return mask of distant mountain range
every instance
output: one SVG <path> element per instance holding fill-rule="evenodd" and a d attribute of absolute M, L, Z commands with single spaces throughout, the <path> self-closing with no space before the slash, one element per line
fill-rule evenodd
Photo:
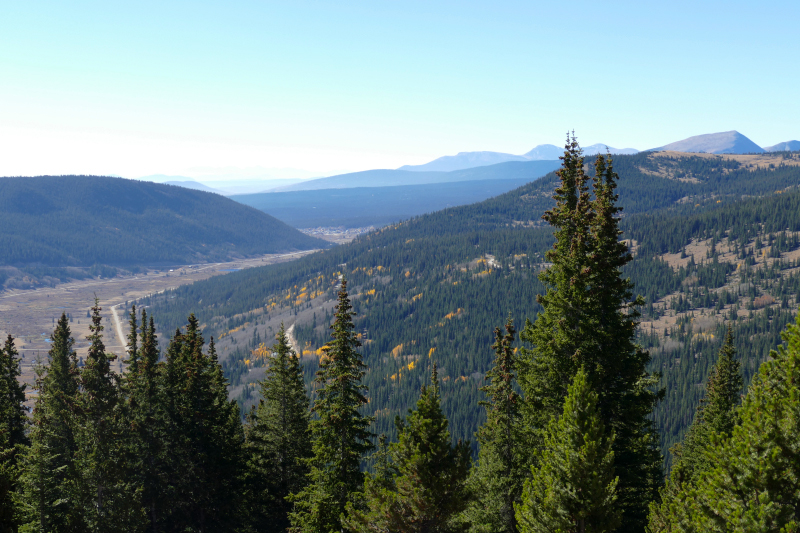
<path fill-rule="evenodd" d="M 491 165 L 512 161 L 557 160 L 563 153 L 563 148 L 550 144 L 541 144 L 522 155 L 487 151 L 461 152 L 453 156 L 444 156 L 422 165 L 404 165 L 397 170 L 418 172 L 439 171 L 452 171 Z M 729 131 L 695 136 L 648 150 L 652 151 L 672 151 L 721 154 L 737 154 L 800 150 L 800 141 L 789 141 L 762 148 L 745 136 L 736 131 Z M 632 155 L 640 151 L 633 148 L 615 148 L 602 143 L 582 147 L 584 154 L 588 156 L 604 153 Z"/>
<path fill-rule="evenodd" d="M 156 175 L 147 176 L 139 179 L 221 194 L 226 196 L 270 192 L 281 192 L 362 187 L 404 186 L 478 180 L 507 179 L 535 179 L 558 167 L 563 148 L 550 144 L 542 144 L 521 155 L 488 151 L 462 152 L 452 156 L 444 156 L 422 165 L 405 165 L 397 169 L 377 169 L 307 180 L 293 179 L 200 180 L 182 176 Z M 672 151 L 692 153 L 737 154 L 800 150 L 800 141 L 793 140 L 762 148 L 738 131 L 729 131 L 694 136 L 647 151 Z M 588 156 L 604 153 L 631 155 L 640 152 L 633 148 L 615 148 L 602 143 L 582 147 L 584 154 Z"/>
<path fill-rule="evenodd" d="M 528 178 L 496 179 L 378 187 L 359 187 L 266 193 L 230 196 L 231 199 L 258 209 L 296 228 L 329 227 L 343 226 L 349 228 L 386 225 L 443 209 L 478 202 L 507 192 L 530 182 Z"/>
<path fill-rule="evenodd" d="M 304 179 L 294 178 L 252 178 L 216 179 L 197 178 L 175 175 L 154 174 L 137 178 L 143 181 L 173 185 L 207 192 L 211 192 L 228 196 L 236 194 L 249 194 L 261 192 L 279 187 L 301 182 Z"/>
<path fill-rule="evenodd" d="M 563 149 L 549 143 L 537 146 L 525 154 L 521 155 L 487 151 L 467 152 L 461 152 L 453 156 L 443 156 L 423 165 L 405 165 L 397 170 L 418 172 L 439 171 L 448 172 L 513 161 L 528 161 L 557 160 L 563 153 Z M 595 144 L 584 148 L 584 154 L 593 155 L 607 150 L 613 154 L 636 154 L 638 150 L 631 148 L 618 149 L 602 144 Z"/>
<path fill-rule="evenodd" d="M 358 187 L 378 187 L 412 185 L 482 180 L 528 179 L 530 182 L 560 167 L 560 160 L 545 160 L 543 161 L 510 161 L 489 165 L 457 170 L 448 172 L 438 171 L 417 171 L 382 169 L 364 171 L 306 181 L 275 189 L 267 192 L 281 192 L 326 189 L 336 189 Z"/>

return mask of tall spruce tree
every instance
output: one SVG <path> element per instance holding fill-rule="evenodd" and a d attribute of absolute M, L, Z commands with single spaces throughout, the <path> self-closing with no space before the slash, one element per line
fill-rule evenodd
<path fill-rule="evenodd" d="M 675 446 L 670 450 L 673 454 L 673 466 L 666 484 L 661 491 L 661 502 L 651 504 L 650 521 L 647 529 L 654 533 L 658 532 L 679 531 L 687 520 L 689 509 L 682 500 L 686 497 L 685 489 L 691 485 L 695 477 L 712 469 L 715 465 L 711 462 L 710 453 L 718 440 L 729 439 L 738 420 L 737 407 L 740 401 L 743 382 L 740 365 L 736 357 L 732 331 L 729 327 L 716 363 L 712 369 L 707 380 L 705 396 L 698 407 L 693 421 L 684 438 L 683 443 Z"/>
<path fill-rule="evenodd" d="M 618 480 L 614 475 L 614 453 L 612 449 L 613 436 L 607 433 L 600 414 L 598 396 L 589 385 L 587 373 L 580 369 L 570 386 L 561 418 L 550 420 L 544 439 L 544 445 L 538 455 L 531 477 L 525 484 L 521 504 L 516 505 L 520 531 L 524 533 L 602 533 L 614 530 L 620 524 L 620 511 L 616 505 L 616 489 Z"/>
<path fill-rule="evenodd" d="M 522 428 L 521 399 L 515 388 L 516 355 L 513 346 L 515 330 L 510 317 L 505 326 L 505 334 L 498 328 L 494 328 L 495 342 L 492 348 L 496 351 L 493 367 L 485 374 L 489 384 L 481 388 L 489 400 L 480 403 L 486 408 L 487 419 L 476 435 L 480 445 L 477 462 L 471 470 L 469 484 L 473 497 L 463 517 L 473 533 L 516 533 L 518 529 L 513 505 L 519 502 L 526 473 L 528 461 Z"/>
<path fill-rule="evenodd" d="M 710 468 L 696 475 L 683 487 L 671 509 L 678 512 L 679 521 L 669 531 L 694 532 L 787 532 L 800 530 L 800 441 L 796 438 L 800 428 L 800 325 L 799 315 L 794 325 L 790 324 L 783 336 L 786 345 L 771 353 L 771 358 L 762 364 L 737 412 L 740 422 L 735 425 L 730 437 L 714 433 L 707 454 Z"/>
<path fill-rule="evenodd" d="M 162 530 L 207 532 L 235 530 L 243 518 L 241 506 L 243 489 L 244 447 L 244 436 L 237 403 L 228 399 L 227 386 L 220 367 L 212 337 L 207 354 L 203 352 L 204 341 L 196 317 L 192 314 L 188 319 L 185 333 L 176 332 L 167 350 L 165 389 L 167 413 L 169 417 L 167 436 L 162 443 L 169 455 L 169 462 L 165 467 L 166 485 L 161 506 L 165 513 Z"/>
<path fill-rule="evenodd" d="M 309 399 L 306 393 L 298 357 L 289 344 L 284 326 L 282 323 L 267 363 L 266 374 L 260 385 L 262 399 L 251 416 L 246 431 L 249 456 L 248 485 L 255 499 L 251 511 L 253 518 L 252 525 L 257 531 L 274 532 L 284 532 L 289 525 L 288 513 L 292 507 L 286 497 L 303 489 L 308 471 L 306 461 L 311 455 L 311 436 L 309 426 Z"/>
<path fill-rule="evenodd" d="M 631 280 L 622 277 L 622 267 L 632 260 L 626 243 L 620 240 L 618 199 L 615 190 L 618 177 L 613 171 L 611 157 L 597 156 L 593 178 L 594 199 L 589 191 L 589 178 L 584 169 L 584 158 L 574 135 L 567 143 L 559 176 L 561 182 L 554 195 L 557 204 L 543 216 L 555 229 L 555 245 L 546 254 L 552 265 L 539 275 L 547 288 L 546 294 L 538 297 L 543 309 L 534 323 L 527 322 L 520 338 L 533 346 L 522 350 L 520 380 L 525 396 L 526 418 L 530 428 L 544 428 L 561 407 L 569 384 L 581 366 L 598 394 L 598 408 L 604 424 L 617 435 L 614 444 L 616 467 L 619 474 L 618 504 L 624 513 L 620 531 L 642 532 L 646 524 L 648 503 L 656 497 L 661 481 L 661 458 L 650 414 L 663 393 L 653 391 L 658 378 L 648 373 L 649 354 L 636 344 L 637 308 L 644 300 L 633 297 Z"/>
<path fill-rule="evenodd" d="M 91 532 L 132 532 L 144 530 L 144 514 L 141 507 L 141 491 L 136 484 L 127 478 L 126 429 L 124 425 L 121 410 L 120 377 L 112 372 L 111 364 L 117 357 L 106 352 L 102 334 L 103 328 L 99 302 L 96 298 L 91 317 L 90 334 L 87 339 L 90 343 L 85 365 L 80 374 L 80 392 L 76 403 L 75 434 L 77 447 L 76 456 L 76 477 L 73 496 L 81 507 L 85 530 Z"/>
<path fill-rule="evenodd" d="M 466 484 L 469 471 L 470 453 L 469 443 L 452 444 L 447 420 L 442 411 L 437 372 L 434 364 L 431 386 L 423 386 L 418 402 L 405 421 L 397 417 L 398 441 L 388 448 L 392 463 L 391 472 L 381 460 L 376 473 L 367 477 L 365 485 L 366 506 L 363 510 L 356 507 L 352 502 L 348 503 L 348 516 L 344 521 L 345 527 L 357 533 L 400 532 L 408 533 L 449 532 L 461 531 L 462 527 L 457 518 L 467 505 L 468 492 Z"/>
<path fill-rule="evenodd" d="M 67 533 L 82 531 L 81 511 L 70 497 L 70 484 L 76 479 L 74 456 L 77 450 L 74 431 L 74 411 L 79 387 L 77 358 L 67 316 L 63 312 L 51 337 L 51 345 L 46 366 L 38 362 L 36 369 L 36 387 L 39 393 L 35 403 L 30 437 L 31 445 L 23 460 L 24 469 L 21 484 L 19 503 L 22 526 L 21 531 L 33 533 L 56 531 Z"/>
<path fill-rule="evenodd" d="M 168 429 L 161 375 L 162 366 L 159 362 L 158 342 L 152 317 L 148 318 L 145 309 L 141 313 L 141 321 L 137 325 L 136 306 L 131 311 L 127 366 L 125 376 L 126 407 L 125 424 L 129 431 L 130 460 L 129 474 L 142 491 L 142 504 L 147 514 L 148 530 L 154 532 L 161 530 L 164 505 L 163 497 L 168 450 L 164 447 Z"/>
<path fill-rule="evenodd" d="M 26 433 L 28 423 L 25 405 L 25 385 L 18 381 L 21 373 L 20 361 L 13 337 L 9 334 L 0 352 L 0 532 L 15 532 L 18 524 L 15 514 L 14 493 L 17 489 L 20 472 L 20 457 L 29 442 Z"/>
<path fill-rule="evenodd" d="M 360 496 L 363 486 L 361 463 L 366 453 L 372 449 L 371 439 L 374 435 L 367 429 L 372 422 L 371 418 L 361 414 L 360 409 L 368 403 L 365 386 L 361 383 L 366 367 L 357 348 L 361 346 L 354 329 L 353 319 L 354 313 L 347 291 L 347 280 L 342 278 L 332 328 L 331 341 L 326 345 L 314 383 L 319 387 L 312 411 L 316 417 L 311 423 L 313 442 L 313 455 L 308 462 L 310 469 L 305 487 L 291 497 L 295 509 L 290 513 L 291 531 L 307 533 L 327 533 L 341 530 L 341 519 L 348 503 L 361 507 Z"/>

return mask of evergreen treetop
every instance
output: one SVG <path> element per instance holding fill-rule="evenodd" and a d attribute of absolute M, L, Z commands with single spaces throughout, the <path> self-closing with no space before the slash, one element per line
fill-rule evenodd
<path fill-rule="evenodd" d="M 347 280 L 342 278 L 332 326 L 331 340 L 326 346 L 314 382 L 318 387 L 312 412 L 316 417 L 311 423 L 313 446 L 307 487 L 292 497 L 295 507 L 291 514 L 292 530 L 307 533 L 325 533 L 341 529 L 340 520 L 348 503 L 356 500 L 363 487 L 362 462 L 366 453 L 372 449 L 370 426 L 372 418 L 361 414 L 360 409 L 368 403 L 365 386 L 361 383 L 366 367 L 357 349 L 361 344 L 354 330 L 353 320 L 354 313 L 347 291 Z"/>
<path fill-rule="evenodd" d="M 479 442 L 478 458 L 470 473 L 469 486 L 473 497 L 462 518 L 474 533 L 516 533 L 517 527 L 514 504 L 519 502 L 527 468 L 526 444 L 522 426 L 521 411 L 522 400 L 515 388 L 516 354 L 512 346 L 515 334 L 513 322 L 509 316 L 505 326 L 505 335 L 499 327 L 494 329 L 495 343 L 491 346 L 495 351 L 495 359 L 492 367 L 484 377 L 490 382 L 481 388 L 488 400 L 480 403 L 486 408 L 487 419 L 476 435 Z"/>
<path fill-rule="evenodd" d="M 618 503 L 624 512 L 623 531 L 640 531 L 646 524 L 648 503 L 656 496 L 661 480 L 661 458 L 650 414 L 663 393 L 654 391 L 658 377 L 647 372 L 650 355 L 636 344 L 637 308 L 644 300 L 633 297 L 631 281 L 622 275 L 622 269 L 631 259 L 627 244 L 620 240 L 619 211 L 615 190 L 618 177 L 613 168 L 610 156 L 596 156 L 592 197 L 581 150 L 574 135 L 567 142 L 559 175 L 560 184 L 553 196 L 557 204 L 542 217 L 554 227 L 555 244 L 546 254 L 552 264 L 539 275 L 547 290 L 538 299 L 543 308 L 533 324 L 528 320 L 520 338 L 533 346 L 521 351 L 519 380 L 525 396 L 526 424 L 539 433 L 562 407 L 568 385 L 582 366 L 598 396 L 598 408 L 604 424 L 616 434 L 614 445 L 616 470 L 619 476 Z"/>
<path fill-rule="evenodd" d="M 256 508 L 264 510 L 255 514 L 254 523 L 258 530 L 284 532 L 289 525 L 288 514 L 291 507 L 286 497 L 303 489 L 308 470 L 306 461 L 311 455 L 311 436 L 309 428 L 309 403 L 298 358 L 290 345 L 282 323 L 268 361 L 265 376 L 261 383 L 261 401 L 251 415 L 246 431 L 250 458 L 248 481 L 254 496 L 258 501 Z"/>
<path fill-rule="evenodd" d="M 405 422 L 397 418 L 399 441 L 390 445 L 388 453 L 391 458 L 391 468 L 386 464 L 385 455 L 379 455 L 375 474 L 368 476 L 365 486 L 365 509 L 359 509 L 352 502 L 348 504 L 348 517 L 344 522 L 345 526 L 359 533 L 394 531 L 418 533 L 459 531 L 462 527 L 455 517 L 465 509 L 468 499 L 466 482 L 469 471 L 470 455 L 468 443 L 452 444 L 447 420 L 442 411 L 437 372 L 434 364 L 432 373 L 431 386 L 423 386 L 415 411 L 410 411 Z"/>

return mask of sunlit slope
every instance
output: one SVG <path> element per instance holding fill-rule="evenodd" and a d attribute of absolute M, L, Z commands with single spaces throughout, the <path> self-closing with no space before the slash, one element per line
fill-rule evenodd
<path fill-rule="evenodd" d="M 377 431 L 391 431 L 393 417 L 411 406 L 431 360 L 440 363 L 445 403 L 457 437 L 471 438 L 483 415 L 477 404 L 482 378 L 491 361 L 492 329 L 511 315 L 520 327 L 537 313 L 536 295 L 544 290 L 536 275 L 546 265 L 543 254 L 552 244 L 552 230 L 541 222 L 541 213 L 551 205 L 556 176 L 552 175 L 482 203 L 437 212 L 364 236 L 350 244 L 310 256 L 295 263 L 237 273 L 184 288 L 149 301 L 164 331 L 178 326 L 190 311 L 197 312 L 211 333 L 226 335 L 219 344 L 228 375 L 246 398 L 252 389 L 244 388 L 259 360 L 251 355 L 250 335 L 270 339 L 262 325 L 268 316 L 296 322 L 295 335 L 310 374 L 315 369 L 317 351 L 328 339 L 329 309 L 322 304 L 332 299 L 340 273 L 349 278 L 366 360 L 371 368 L 366 378 L 377 419 Z M 776 158 L 764 166 L 742 156 L 695 156 L 639 154 L 615 157 L 615 169 L 620 173 L 620 203 L 625 207 L 624 236 L 633 239 L 636 260 L 626 270 L 648 302 L 643 310 L 641 340 L 653 355 L 652 369 L 663 372 L 668 398 L 657 410 L 665 447 L 676 441 L 691 420 L 701 387 L 721 341 L 720 332 L 733 323 L 747 378 L 780 340 L 779 332 L 797 308 L 800 285 L 800 167 L 797 160 Z M 226 344 L 227 333 L 237 328 L 248 333 L 240 340 Z"/>

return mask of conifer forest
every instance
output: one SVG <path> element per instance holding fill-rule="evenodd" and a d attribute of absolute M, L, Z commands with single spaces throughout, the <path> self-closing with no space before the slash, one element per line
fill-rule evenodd
<path fill-rule="evenodd" d="M 231 274 L 143 299 L 129 309 L 126 353 L 114 355 L 106 349 L 99 302 L 92 307 L 88 356 L 79 360 L 66 314 L 55 325 L 50 352 L 37 363 L 34 406 L 29 412 L 14 338 L 9 334 L 0 351 L 0 533 L 217 533 L 539 533 L 800 532 L 800 318 L 797 314 L 800 260 L 786 255 L 800 246 L 800 195 L 795 168 L 746 169 L 734 161 L 696 157 L 656 162 L 647 155 L 585 157 L 574 135 L 567 139 L 560 170 L 515 191 L 478 204 L 414 219 L 292 263 Z M 287 307 L 294 313 L 327 294 L 332 305 L 308 321 L 274 331 L 256 330 L 248 346 L 237 346 L 226 333 Z M 651 177 L 659 166 L 682 178 L 659 181 Z M 704 242 L 703 257 L 685 254 L 688 243 Z M 247 380 L 258 357 L 264 370 L 257 380 Z M 126 362 L 121 375 L 111 369 L 118 356 Z M 736 277 L 736 291 L 725 283 Z"/>

